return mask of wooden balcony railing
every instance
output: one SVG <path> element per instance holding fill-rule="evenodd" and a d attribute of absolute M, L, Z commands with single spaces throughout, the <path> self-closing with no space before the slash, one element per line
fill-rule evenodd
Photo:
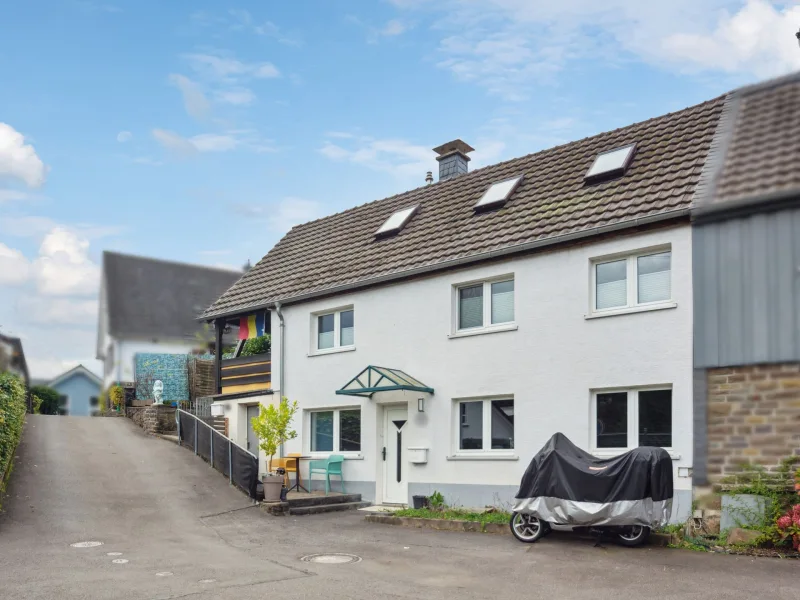
<path fill-rule="evenodd" d="M 258 355 L 221 360 L 221 394 L 231 394 L 271 389 L 271 354 Z"/>

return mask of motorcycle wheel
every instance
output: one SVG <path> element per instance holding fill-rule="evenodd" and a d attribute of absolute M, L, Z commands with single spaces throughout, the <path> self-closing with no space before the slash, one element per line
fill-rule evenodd
<path fill-rule="evenodd" d="M 633 547 L 641 545 L 648 539 L 650 532 L 650 527 L 636 525 L 625 528 L 625 530 L 617 534 L 621 544 L 629 547 Z"/>
<path fill-rule="evenodd" d="M 510 528 L 512 533 L 517 540 L 526 543 L 534 543 L 549 530 L 549 524 L 530 514 L 513 512 L 510 521 Z"/>

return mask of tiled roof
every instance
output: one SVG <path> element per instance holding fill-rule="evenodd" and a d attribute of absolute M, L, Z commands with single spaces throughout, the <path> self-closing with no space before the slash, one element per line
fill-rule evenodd
<path fill-rule="evenodd" d="M 703 191 L 697 201 L 698 207 L 713 210 L 753 203 L 796 192 L 800 197 L 800 72 L 791 75 L 733 91 L 728 97 L 719 129 L 715 137 L 714 148 L 703 177 Z"/>
<path fill-rule="evenodd" d="M 538 241 L 551 240 L 570 234 L 689 208 L 724 103 L 722 97 L 674 113 L 477 170 L 461 176 L 367 204 L 293 228 L 263 259 L 221 296 L 203 315 L 208 318 L 259 308 L 273 302 L 333 291 L 343 285 L 364 283 L 422 268 L 441 266 Z M 600 183 L 586 184 L 583 178 L 597 154 L 636 141 L 636 155 L 624 176 Z M 490 184 L 524 173 L 524 179 L 501 209 L 477 215 L 472 208 Z M 394 211 L 418 204 L 421 208 L 398 235 L 376 241 L 374 232 Z"/>
<path fill-rule="evenodd" d="M 103 273 L 109 320 L 109 333 L 116 337 L 142 337 L 175 338 L 192 340 L 200 328 L 196 320 L 215 299 L 238 280 L 242 273 L 238 271 L 154 259 L 105 251 L 103 257 Z"/>

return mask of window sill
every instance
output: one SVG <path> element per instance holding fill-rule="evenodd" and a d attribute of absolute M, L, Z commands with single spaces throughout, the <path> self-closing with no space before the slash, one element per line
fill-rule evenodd
<path fill-rule="evenodd" d="M 448 335 L 448 339 L 467 337 L 509 331 L 514 331 L 518 329 L 518 325 L 514 323 L 507 324 L 470 330 L 461 331 Z"/>
<path fill-rule="evenodd" d="M 609 449 L 602 450 L 590 451 L 593 456 L 604 459 L 609 458 L 614 458 L 623 454 L 630 451 L 632 449 L 621 449 L 617 450 Z M 668 453 L 673 461 L 680 460 L 681 458 L 681 454 L 671 450 L 667 450 Z"/>
<path fill-rule="evenodd" d="M 519 456 L 512 454 L 503 454 L 483 453 L 479 454 L 458 454 L 447 456 L 445 460 L 452 461 L 519 461 Z"/>
<path fill-rule="evenodd" d="M 677 308 L 678 304 L 674 302 L 666 302 L 654 304 L 599 311 L 583 316 L 587 320 L 621 315 L 655 311 Z"/>
<path fill-rule="evenodd" d="M 345 346 L 347 347 L 342 347 L 319 350 L 314 351 L 307 354 L 308 357 L 313 357 L 326 355 L 331 354 L 335 354 L 345 352 L 355 351 L 357 347 L 353 346 Z"/>

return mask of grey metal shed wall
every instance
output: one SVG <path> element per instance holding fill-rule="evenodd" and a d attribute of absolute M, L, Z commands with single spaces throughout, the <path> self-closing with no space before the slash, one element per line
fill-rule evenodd
<path fill-rule="evenodd" d="M 769 213 L 763 213 L 695 226 L 693 230 L 694 348 L 695 368 L 795 361 L 800 360 L 800 206 Z"/>

